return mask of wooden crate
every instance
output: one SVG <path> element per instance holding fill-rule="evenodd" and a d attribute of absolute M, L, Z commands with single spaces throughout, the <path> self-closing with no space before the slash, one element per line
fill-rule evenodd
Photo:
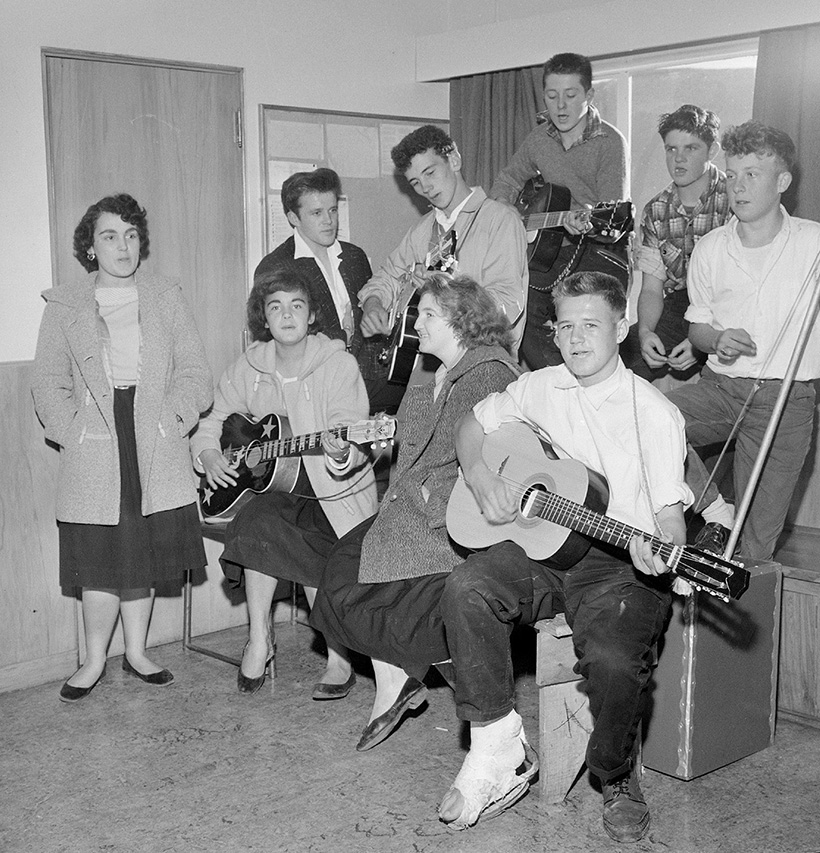
<path fill-rule="evenodd" d="M 777 706 L 779 716 L 820 727 L 820 531 L 812 528 L 793 528 L 784 534 L 775 558 L 783 565 L 783 591 L 780 648 L 780 671 Z"/>
<path fill-rule="evenodd" d="M 563 801 L 578 776 L 584 764 L 586 749 L 593 722 L 585 689 L 586 681 L 572 670 L 576 662 L 571 631 L 563 613 L 552 619 L 542 620 L 534 624 L 538 631 L 537 644 L 536 679 L 539 690 L 539 725 L 540 799 L 544 805 Z"/>

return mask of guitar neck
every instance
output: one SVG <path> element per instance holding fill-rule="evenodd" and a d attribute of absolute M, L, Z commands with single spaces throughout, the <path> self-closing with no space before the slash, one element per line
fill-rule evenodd
<path fill-rule="evenodd" d="M 570 213 L 575 212 L 570 210 L 557 211 L 529 214 L 523 217 L 524 226 L 526 231 L 534 231 L 549 228 L 555 228 L 563 226 Z"/>
<path fill-rule="evenodd" d="M 323 431 L 297 436 L 293 436 L 259 443 L 258 448 L 261 455 L 260 462 L 267 462 L 277 458 L 298 455 L 305 451 L 314 449 L 320 446 Z M 347 441 L 349 430 L 349 426 L 339 426 L 325 431 L 336 437 Z M 245 454 L 247 447 L 230 450 L 230 456 L 240 458 Z"/>
<path fill-rule="evenodd" d="M 528 500 L 532 502 L 532 514 L 551 522 L 627 550 L 630 541 L 636 536 L 641 536 L 650 543 L 653 549 L 674 571 L 683 552 L 683 547 L 662 540 L 642 530 L 595 512 L 583 505 L 572 501 L 555 493 L 534 490 Z"/>

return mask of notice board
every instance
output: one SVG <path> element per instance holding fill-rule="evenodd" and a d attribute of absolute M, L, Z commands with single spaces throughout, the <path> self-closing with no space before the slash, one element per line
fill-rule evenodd
<path fill-rule="evenodd" d="M 442 119 L 314 110 L 261 104 L 263 198 L 265 207 L 265 249 L 268 253 L 291 235 L 292 229 L 285 217 L 281 202 L 281 185 L 287 177 L 297 171 L 310 171 L 321 166 L 335 170 L 341 178 L 343 196 L 340 200 L 340 238 L 359 246 L 366 252 L 375 271 L 409 229 L 429 208 L 429 203 L 415 194 L 402 175 L 396 172 L 390 156 L 391 149 L 408 133 L 424 124 L 435 124 L 449 133 L 449 121 Z"/>

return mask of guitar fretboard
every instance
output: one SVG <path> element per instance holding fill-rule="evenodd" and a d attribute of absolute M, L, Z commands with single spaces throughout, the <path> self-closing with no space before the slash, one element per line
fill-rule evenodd
<path fill-rule="evenodd" d="M 298 455 L 305 451 L 317 448 L 321 445 L 322 431 L 309 434 L 267 441 L 236 448 L 228 446 L 222 454 L 233 464 L 243 460 L 250 448 L 260 453 L 260 462 L 267 462 L 275 458 Z M 331 435 L 344 440 L 348 440 L 349 426 L 341 426 L 327 430 Z"/>
<path fill-rule="evenodd" d="M 554 228 L 562 226 L 570 213 L 575 211 L 556 211 L 549 212 L 530 214 L 522 218 L 526 232 L 548 228 Z"/>
<path fill-rule="evenodd" d="M 644 531 L 595 512 L 584 506 L 555 493 L 533 488 L 525 494 L 523 506 L 528 516 L 535 515 L 543 519 L 625 549 L 634 536 L 641 536 L 651 544 L 652 548 L 673 571 L 697 583 L 714 584 L 714 578 L 700 571 L 689 560 L 683 565 L 681 560 L 686 554 L 686 547 L 666 542 Z M 710 568 L 728 576 L 732 575 L 732 570 L 713 563 Z"/>

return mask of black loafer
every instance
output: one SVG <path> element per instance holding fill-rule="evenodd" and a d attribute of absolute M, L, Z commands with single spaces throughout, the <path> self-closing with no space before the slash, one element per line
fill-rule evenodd
<path fill-rule="evenodd" d="M 399 723 L 407 710 L 419 707 L 427 699 L 427 689 L 423 683 L 412 677 L 408 677 L 397 698 L 387 711 L 377 717 L 366 726 L 356 747 L 357 751 L 364 751 L 371 748 L 387 738 Z"/>
<path fill-rule="evenodd" d="M 122 670 L 127 673 L 138 678 L 144 682 L 156 686 L 166 686 L 174 682 L 174 676 L 168 669 L 164 669 L 159 672 L 146 675 L 141 673 L 132 666 L 125 655 L 123 656 L 122 665 Z"/>
<path fill-rule="evenodd" d="M 67 680 L 62 686 L 59 695 L 60 702 L 71 703 L 78 701 L 88 695 L 97 685 L 106 673 L 106 666 L 104 665 L 102 672 L 96 681 L 89 687 L 77 687 L 69 684 Z"/>
<path fill-rule="evenodd" d="M 318 701 L 342 699 L 346 697 L 356 682 L 356 676 L 352 671 L 350 676 L 344 683 L 338 684 L 330 684 L 322 682 L 317 683 L 313 689 L 312 698 Z"/>

